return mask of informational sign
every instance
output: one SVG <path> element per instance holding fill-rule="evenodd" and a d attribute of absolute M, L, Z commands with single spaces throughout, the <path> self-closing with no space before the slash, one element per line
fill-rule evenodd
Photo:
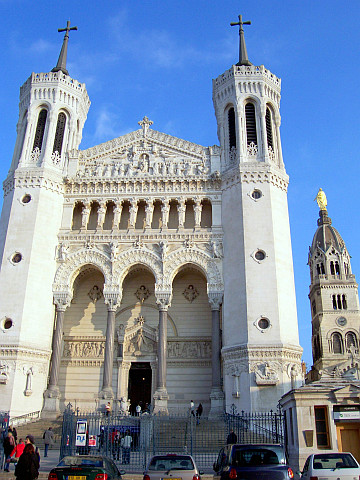
<path fill-rule="evenodd" d="M 334 420 L 360 420 L 360 406 L 358 405 L 346 405 L 342 406 L 334 406 Z"/>
<path fill-rule="evenodd" d="M 96 435 L 89 435 L 89 447 L 96 447 L 96 437 L 97 439 Z"/>
<path fill-rule="evenodd" d="M 75 446 L 86 446 L 87 425 L 87 420 L 77 420 L 76 429 L 76 437 Z"/>

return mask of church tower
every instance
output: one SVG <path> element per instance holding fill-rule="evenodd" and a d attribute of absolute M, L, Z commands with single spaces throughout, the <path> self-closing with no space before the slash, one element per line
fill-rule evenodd
<path fill-rule="evenodd" d="M 324 374 L 335 376 L 349 372 L 359 360 L 359 334 L 360 314 L 357 283 L 351 269 L 350 255 L 340 234 L 333 226 L 327 211 L 327 203 L 325 193 L 320 189 L 316 199 L 320 209 L 317 223 L 318 227 L 315 233 L 309 252 L 308 264 L 310 269 L 311 282 L 309 295 L 312 319 L 312 342 L 313 366 L 306 379 L 312 381 L 317 380 Z"/>
<path fill-rule="evenodd" d="M 239 18 L 239 22 L 230 24 L 239 26 L 240 44 L 239 62 L 213 81 L 213 98 L 221 150 L 222 204 L 222 224 L 224 235 L 224 261 L 223 343 L 222 350 L 226 404 L 228 411 L 232 402 L 238 410 L 257 411 L 275 409 L 279 398 L 302 381 L 301 364 L 302 350 L 299 343 L 291 243 L 287 199 L 288 178 L 283 162 L 280 135 L 280 102 L 281 80 L 262 65 L 256 67 L 249 60 L 245 43 L 243 25 L 251 24 Z"/>
<path fill-rule="evenodd" d="M 69 151 L 78 148 L 90 103 L 85 86 L 69 76 L 66 66 L 69 31 L 77 29 L 68 22 L 66 28 L 58 31 L 66 31 L 57 66 L 49 73 L 32 73 L 20 90 L 19 117 L 16 143 L 11 166 L 4 184 L 4 200 L 1 218 L 0 245 L 1 259 L 0 288 L 0 321 L 2 340 L 0 350 L 0 377 L 2 385 L 2 409 L 11 411 L 13 416 L 19 412 L 41 410 L 43 402 L 43 392 L 46 387 L 54 322 L 54 311 L 52 287 L 56 267 L 55 256 L 59 229 L 63 212 L 63 179 L 67 175 Z M 65 299 L 54 299 L 60 303 Z"/>

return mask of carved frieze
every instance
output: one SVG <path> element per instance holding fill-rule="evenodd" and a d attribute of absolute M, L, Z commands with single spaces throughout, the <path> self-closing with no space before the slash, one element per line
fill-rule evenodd
<path fill-rule="evenodd" d="M 72 358 L 76 357 L 80 358 L 95 357 L 103 357 L 104 355 L 105 342 L 101 340 L 93 340 L 91 341 L 65 341 L 64 346 L 63 357 L 68 358 Z"/>
<path fill-rule="evenodd" d="M 191 358 L 195 359 L 196 358 L 202 359 L 211 357 L 211 341 L 200 341 L 167 341 L 167 354 L 168 358 L 178 358 L 180 359 Z"/>

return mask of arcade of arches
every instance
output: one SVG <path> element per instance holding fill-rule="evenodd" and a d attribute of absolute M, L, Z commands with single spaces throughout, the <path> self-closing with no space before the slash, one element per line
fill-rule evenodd
<path fill-rule="evenodd" d="M 109 307 L 104 300 L 104 277 L 100 271 L 89 265 L 82 267 L 74 282 L 72 302 L 63 314 L 63 345 L 57 382 L 63 404 L 71 403 L 82 408 L 93 408 L 100 405 L 102 399 L 130 399 L 132 410 L 140 400 L 144 403 L 158 404 L 163 405 L 159 399 L 166 399 L 165 409 L 180 411 L 187 409 L 191 399 L 195 398 L 209 408 L 211 392 L 220 387 L 220 345 L 215 346 L 219 368 L 212 368 L 212 342 L 219 343 L 220 321 L 219 306 L 217 306 L 217 322 L 213 322 L 212 308 L 209 303 L 206 278 L 199 268 L 188 263 L 179 269 L 173 280 L 171 304 L 167 309 L 166 325 L 160 324 L 165 310 L 157 300 L 154 275 L 144 265 L 133 265 L 123 279 L 121 303 L 116 307 L 113 337 L 109 331 Z M 113 349 L 112 361 L 107 359 L 109 344 Z M 107 373 L 107 360 L 110 364 Z"/>

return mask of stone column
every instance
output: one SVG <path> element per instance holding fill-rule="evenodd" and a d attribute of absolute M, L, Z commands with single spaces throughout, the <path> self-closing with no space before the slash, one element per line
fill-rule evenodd
<path fill-rule="evenodd" d="M 198 198 L 195 199 L 194 211 L 195 225 L 195 229 L 196 229 L 200 228 L 201 224 L 201 217 L 202 209 L 203 207 L 200 199 Z"/>
<path fill-rule="evenodd" d="M 166 364 L 167 358 L 167 313 L 171 300 L 171 292 L 162 292 L 160 293 L 156 293 L 156 300 L 159 310 L 159 325 L 158 344 L 157 355 L 158 359 L 157 372 L 157 383 L 156 390 L 154 394 L 154 413 L 163 412 L 161 413 L 168 414 L 167 401 L 168 403 L 168 395 L 166 387 L 166 378 L 167 368 Z"/>
<path fill-rule="evenodd" d="M 162 198 L 161 212 L 162 216 L 161 218 L 162 222 L 162 229 L 166 229 L 168 226 L 169 215 L 170 209 L 169 200 L 166 198 Z"/>
<path fill-rule="evenodd" d="M 148 198 L 147 200 L 146 198 L 145 217 L 145 223 L 144 227 L 147 229 L 147 228 L 151 228 L 152 221 L 153 217 L 154 205 L 152 199 Z"/>
<path fill-rule="evenodd" d="M 129 223 L 128 227 L 132 229 L 135 228 L 136 221 L 137 217 L 138 207 L 137 201 L 133 199 L 131 202 L 129 209 Z"/>
<path fill-rule="evenodd" d="M 87 203 L 85 203 L 81 213 L 82 217 L 81 224 L 81 230 L 86 230 L 89 219 L 91 208 L 90 210 L 90 205 Z"/>
<path fill-rule="evenodd" d="M 186 207 L 184 199 L 179 198 L 178 201 L 179 202 L 177 207 L 178 213 L 178 223 L 179 228 L 184 228 L 185 219 Z"/>
<path fill-rule="evenodd" d="M 209 415 L 211 417 L 216 417 L 222 414 L 224 410 L 224 394 L 221 388 L 221 350 L 220 327 L 220 307 L 223 295 L 222 292 L 208 292 L 209 301 L 212 313 L 212 387 L 210 396 L 211 404 Z"/>
<path fill-rule="evenodd" d="M 105 202 L 101 202 L 97 210 L 97 223 L 96 230 L 102 230 L 105 219 L 106 211 L 106 204 Z"/>
<path fill-rule="evenodd" d="M 123 202 L 118 202 L 113 208 L 113 214 L 114 212 L 112 228 L 114 230 L 118 230 L 121 218 L 122 208 L 123 208 L 122 203 Z"/>
<path fill-rule="evenodd" d="M 56 418 L 60 413 L 60 396 L 59 383 L 58 385 L 61 357 L 61 352 L 63 333 L 64 316 L 66 308 L 69 306 L 72 296 L 67 293 L 58 296 L 54 296 L 54 302 L 56 306 L 56 324 L 53 336 L 52 345 L 52 353 L 48 387 L 44 393 L 44 404 L 42 414 L 42 418 Z"/>
<path fill-rule="evenodd" d="M 281 119 L 280 116 L 275 118 L 276 136 L 276 140 L 277 154 L 278 158 L 277 159 L 277 163 L 279 166 L 283 166 L 282 147 L 281 143 L 280 130 Z"/>
<path fill-rule="evenodd" d="M 121 299 L 119 293 L 104 293 L 105 302 L 108 307 L 106 335 L 104 359 L 103 382 L 102 389 L 99 394 L 99 397 L 103 399 L 113 399 L 114 397 L 112 386 L 113 363 L 114 355 L 115 327 L 115 314 Z"/>
<path fill-rule="evenodd" d="M 267 162 L 268 160 L 269 162 L 269 156 L 267 140 L 267 133 L 265 116 L 266 114 L 266 105 L 264 108 L 264 105 L 261 109 L 261 141 L 263 149 L 263 154 Z"/>

